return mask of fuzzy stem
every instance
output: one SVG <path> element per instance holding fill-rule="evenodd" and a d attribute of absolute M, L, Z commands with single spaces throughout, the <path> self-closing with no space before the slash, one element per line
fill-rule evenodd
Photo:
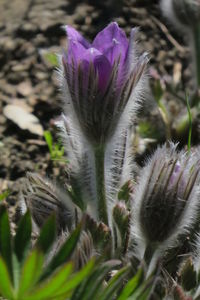
<path fill-rule="evenodd" d="M 97 204 L 98 214 L 99 220 L 103 222 L 107 225 L 108 225 L 108 219 L 107 210 L 106 199 L 105 184 L 105 180 L 104 171 L 105 173 L 104 167 L 104 163 L 105 147 L 103 146 L 98 146 L 94 148 L 95 163 L 96 175 L 97 197 Z"/>
<path fill-rule="evenodd" d="M 146 265 L 147 268 L 146 277 L 147 278 L 153 273 L 155 269 L 158 262 L 158 256 L 156 260 L 153 258 L 155 258 L 155 254 L 157 250 L 157 245 L 153 243 L 154 244 L 150 243 L 151 244 L 148 244 L 145 250 L 144 257 L 144 261 Z"/>
<path fill-rule="evenodd" d="M 148 266 L 149 266 L 152 259 L 153 255 L 155 251 L 155 247 L 151 244 L 147 245 L 147 246 L 145 250 L 144 256 L 144 260 L 147 265 Z"/>
<path fill-rule="evenodd" d="M 194 46 L 196 65 L 196 69 L 197 75 L 196 73 L 197 79 L 197 85 L 199 89 L 200 87 L 200 22 L 198 22 L 196 26 L 195 26 L 193 30 L 194 38 Z"/>

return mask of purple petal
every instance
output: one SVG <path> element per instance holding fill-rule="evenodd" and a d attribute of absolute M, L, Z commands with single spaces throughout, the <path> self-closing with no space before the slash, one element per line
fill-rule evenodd
<path fill-rule="evenodd" d="M 138 32 L 138 28 L 132 28 L 131 31 L 129 41 L 129 45 L 127 50 L 126 67 L 127 71 L 131 72 L 136 64 L 138 59 L 137 50 L 138 50 L 136 46 L 136 40 Z"/>
<path fill-rule="evenodd" d="M 95 71 L 97 72 L 99 80 L 99 87 L 103 92 L 107 84 L 111 71 L 111 65 L 107 58 L 103 55 L 102 54 L 101 52 L 94 48 L 91 48 L 87 50 L 86 51 L 82 58 L 82 61 L 85 68 L 86 73 L 87 72 L 89 68 L 89 64 L 91 61 L 94 65 Z"/>
<path fill-rule="evenodd" d="M 97 35 L 92 44 L 93 47 L 97 49 L 105 55 L 112 65 L 113 65 L 114 61 L 119 58 L 120 55 L 121 59 L 122 64 L 126 58 L 127 51 L 129 43 L 125 33 L 123 30 L 121 30 L 116 22 L 112 22 L 114 23 L 109 24 L 106 28 L 99 33 Z"/>
<path fill-rule="evenodd" d="M 83 46 L 83 47 L 87 49 L 92 46 L 90 44 L 77 30 L 76 30 L 72 27 L 71 26 L 67 26 L 65 27 L 67 34 L 69 44 L 72 41 L 77 42 Z"/>
<path fill-rule="evenodd" d="M 178 160 L 174 167 L 174 169 L 169 181 L 169 186 L 168 188 L 176 184 L 178 178 L 181 172 L 181 165 L 179 161 Z"/>
<path fill-rule="evenodd" d="M 68 47 L 67 58 L 69 64 L 71 64 L 73 60 L 76 65 L 77 66 L 82 59 L 85 54 L 87 50 L 88 49 L 85 49 L 83 45 L 77 42 L 78 41 L 71 40 L 69 43 Z"/>

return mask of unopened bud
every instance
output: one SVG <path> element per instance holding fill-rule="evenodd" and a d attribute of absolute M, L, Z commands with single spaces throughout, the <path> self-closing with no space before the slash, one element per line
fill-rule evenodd
<path fill-rule="evenodd" d="M 181 270 L 180 269 L 180 274 L 181 284 L 185 291 L 189 291 L 193 289 L 196 286 L 197 282 L 197 275 L 195 269 L 194 271 L 194 267 L 193 262 L 191 257 L 189 257 L 183 264 Z"/>
<path fill-rule="evenodd" d="M 199 182 L 200 178 L 199 173 L 199 161 L 196 154 L 189 154 L 183 151 L 178 152 L 175 145 L 171 143 L 170 145 L 166 145 L 161 148 L 158 148 L 150 161 L 143 169 L 134 199 L 134 203 L 135 217 L 133 212 L 133 222 L 135 222 L 135 228 L 137 232 L 137 236 L 143 237 L 147 244 L 158 244 L 166 242 L 169 247 L 169 241 L 173 242 L 180 233 L 184 233 L 184 230 L 190 228 L 194 221 L 195 217 L 200 205 L 199 202 Z"/>

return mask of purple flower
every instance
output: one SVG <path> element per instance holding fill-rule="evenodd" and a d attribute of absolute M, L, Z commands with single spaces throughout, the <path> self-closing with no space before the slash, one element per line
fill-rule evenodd
<path fill-rule="evenodd" d="M 145 67 L 147 63 L 147 59 L 143 55 L 138 59 L 135 54 L 135 47 L 134 42 L 135 30 L 132 31 L 130 42 L 128 40 L 124 31 L 118 27 L 117 23 L 113 22 L 106 27 L 105 29 L 98 33 L 94 40 L 91 44 L 86 40 L 72 27 L 66 25 L 66 30 L 68 38 L 68 52 L 63 54 L 63 59 L 64 85 L 67 85 L 64 90 L 68 90 L 70 95 L 70 100 L 68 99 L 72 106 L 83 130 L 87 137 L 95 143 L 104 143 L 106 139 L 115 126 L 118 120 L 125 108 L 131 96 L 134 89 L 142 77 Z"/>

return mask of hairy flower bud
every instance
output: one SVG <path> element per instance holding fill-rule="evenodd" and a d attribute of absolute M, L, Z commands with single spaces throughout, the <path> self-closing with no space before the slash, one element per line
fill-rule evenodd
<path fill-rule="evenodd" d="M 199 54 L 200 50 L 200 0 L 161 0 L 161 9 L 166 17 L 182 32 L 184 37 L 186 36 L 188 45 L 191 50 L 191 56 L 193 64 L 193 69 L 196 74 L 196 83 L 198 90 L 200 87 L 200 58 Z M 198 96 L 198 91 L 197 94 Z"/>
<path fill-rule="evenodd" d="M 81 215 L 80 211 L 77 206 L 73 203 L 67 194 L 57 186 L 48 179 L 44 178 L 39 175 L 35 173 L 27 173 L 27 177 L 22 188 L 22 191 L 20 199 L 20 204 L 22 212 L 24 214 L 28 207 L 32 215 L 32 219 L 35 226 L 34 227 L 36 232 L 42 227 L 49 216 L 54 212 L 56 216 L 56 219 L 59 232 L 65 229 L 71 230 L 74 226 L 76 219 L 76 215 L 80 217 Z"/>
<path fill-rule="evenodd" d="M 187 258 L 189 259 L 186 259 L 181 267 L 180 274 L 181 285 L 184 289 L 185 291 L 189 291 L 196 287 L 197 283 L 197 274 L 194 267 L 193 261 L 191 257 Z"/>
<path fill-rule="evenodd" d="M 198 22 L 200 22 L 200 1 L 198 0 L 165 0 L 161 1 L 161 7 L 165 14 L 172 20 L 175 25 L 182 26 L 186 27 L 187 26 L 195 27 Z"/>
<path fill-rule="evenodd" d="M 198 0 L 181 0 L 183 1 L 177 0 L 173 0 L 173 5 L 175 13 L 177 17 L 181 23 L 190 25 L 195 25 L 197 21 L 198 23 L 200 19 L 200 1 Z"/>
<path fill-rule="evenodd" d="M 119 119 L 126 107 L 127 103 L 131 101 L 135 108 L 137 105 L 137 97 L 133 96 L 133 92 L 141 81 L 147 62 L 146 55 L 136 58 L 134 38 L 135 31 L 132 31 L 130 42 L 128 40 L 124 31 L 118 27 L 117 23 L 113 22 L 100 32 L 97 35 L 91 44 L 86 40 L 72 27 L 66 25 L 66 30 L 68 38 L 68 51 L 62 55 L 62 70 L 65 102 L 71 104 L 66 107 L 65 114 L 75 114 L 81 128 L 88 139 L 94 143 L 104 143 L 113 130 L 114 130 Z"/>
<path fill-rule="evenodd" d="M 135 228 L 137 235 L 143 237 L 146 245 L 155 244 L 170 246 L 180 233 L 182 233 L 191 226 L 199 209 L 199 182 L 200 178 L 199 174 L 200 168 L 200 163 L 197 154 L 189 154 L 183 151 L 177 152 L 175 145 L 171 143 L 170 145 L 166 145 L 161 148 L 158 148 L 152 158 L 142 171 L 141 177 L 137 188 L 133 210 L 133 220 L 135 217 Z"/>

